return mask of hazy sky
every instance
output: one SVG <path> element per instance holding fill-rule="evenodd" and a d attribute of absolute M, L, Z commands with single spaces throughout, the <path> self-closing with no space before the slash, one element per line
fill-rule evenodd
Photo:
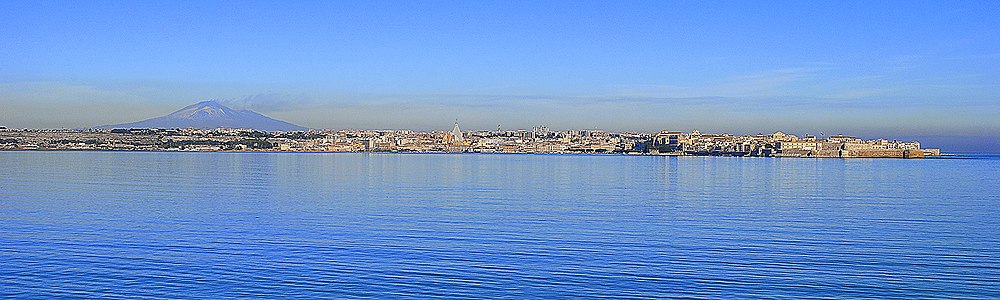
<path fill-rule="evenodd" d="M 651 131 L 665 129 L 739 133 L 785 131 L 802 134 L 819 132 L 921 139 L 935 143 L 950 143 L 964 151 L 997 148 L 1000 129 L 1000 1 L 829 1 L 821 4 L 810 1 L 568 1 L 564 2 L 528 1 L 314 1 L 0 1 L 0 125 L 15 127 L 82 127 L 139 120 L 162 115 L 194 102 L 213 98 L 313 128 L 383 128 L 448 129 L 456 117 L 468 129 L 527 128 L 541 123 L 555 129 L 580 128 Z"/>

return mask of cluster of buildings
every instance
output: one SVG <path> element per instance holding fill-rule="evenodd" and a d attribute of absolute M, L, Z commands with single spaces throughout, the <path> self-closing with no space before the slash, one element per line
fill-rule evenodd
<path fill-rule="evenodd" d="M 244 151 L 331 152 L 457 152 L 480 153 L 548 153 L 559 154 L 582 153 L 605 154 L 737 156 L 784 157 L 874 157 L 919 158 L 941 154 L 938 149 L 921 149 L 919 143 L 883 140 L 867 140 L 841 135 L 819 138 L 812 136 L 799 137 L 779 132 L 768 135 L 703 134 L 697 131 L 686 133 L 665 130 L 655 134 L 632 132 L 609 132 L 601 130 L 581 130 L 553 131 L 544 126 L 537 126 L 529 130 L 461 130 L 456 122 L 452 130 L 421 132 L 410 130 L 317 130 L 286 132 L 267 132 L 250 129 L 148 129 L 76 130 L 12 129 L 0 128 L 0 150 L 117 150 L 140 151 Z"/>
<path fill-rule="evenodd" d="M 421 132 L 410 130 L 317 130 L 286 132 L 267 132 L 248 129 L 123 129 L 101 130 L 96 129 L 80 130 L 58 129 L 14 129 L 0 130 L 0 150 L 124 150 L 147 151 L 276 151 L 301 152 L 461 152 L 484 153 L 641 153 L 645 142 L 649 140 L 649 134 L 587 130 L 552 131 L 542 125 L 530 130 L 463 131 L 456 125 L 453 130 Z"/>
<path fill-rule="evenodd" d="M 653 136 L 650 143 L 649 153 L 665 155 L 696 155 L 729 156 L 788 157 L 862 158 L 922 158 L 926 156 L 941 156 L 940 149 L 921 149 L 919 142 L 911 142 L 891 141 L 883 139 L 865 140 L 853 136 L 835 135 L 824 138 L 808 135 L 801 137 L 780 132 L 768 135 L 761 134 L 753 135 L 703 134 L 696 130 L 690 133 L 664 130 Z"/>

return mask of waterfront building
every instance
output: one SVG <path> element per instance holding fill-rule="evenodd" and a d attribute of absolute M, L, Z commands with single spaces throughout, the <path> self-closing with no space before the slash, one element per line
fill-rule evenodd
<path fill-rule="evenodd" d="M 678 131 L 673 131 L 663 130 L 653 137 L 652 142 L 652 147 L 656 148 L 660 152 L 671 152 L 675 151 L 682 150 L 681 144 L 682 138 L 682 132 Z"/>

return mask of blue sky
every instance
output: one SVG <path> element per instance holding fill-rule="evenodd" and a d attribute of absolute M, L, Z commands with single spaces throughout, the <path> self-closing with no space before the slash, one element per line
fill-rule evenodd
<path fill-rule="evenodd" d="M 804 1 L 563 1 L 232 1 L 4 1 L 0 3 L 0 125 L 19 127 L 78 127 L 138 120 L 161 115 L 199 100 L 218 99 L 309 127 L 446 129 L 458 117 L 466 128 L 523 128 L 542 123 L 553 128 L 596 128 L 619 130 L 699 129 L 708 132 L 752 133 L 782 130 L 800 134 L 821 132 L 922 139 L 975 151 L 996 148 L 1000 121 L 1000 1 L 869 1 L 816 3 Z"/>

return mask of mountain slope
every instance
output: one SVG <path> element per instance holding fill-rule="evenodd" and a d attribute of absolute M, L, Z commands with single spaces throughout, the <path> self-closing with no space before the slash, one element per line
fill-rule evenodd
<path fill-rule="evenodd" d="M 279 120 L 273 119 L 250 110 L 234 110 L 215 101 L 203 101 L 183 108 L 168 115 L 137 122 L 94 127 L 100 129 L 125 128 L 202 128 L 206 129 L 223 128 L 249 128 L 266 131 L 288 131 L 307 130 L 307 128 Z"/>

